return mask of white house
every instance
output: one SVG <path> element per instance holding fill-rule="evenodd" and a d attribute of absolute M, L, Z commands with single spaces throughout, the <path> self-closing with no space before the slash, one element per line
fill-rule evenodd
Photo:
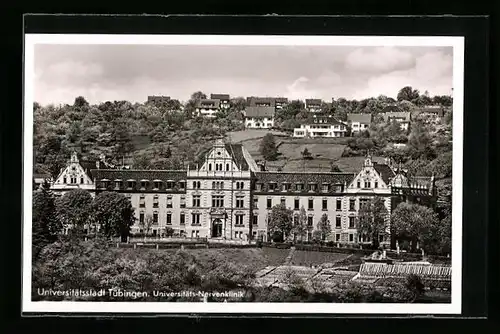
<path fill-rule="evenodd" d="M 372 118 L 371 114 L 359 114 L 349 113 L 351 114 L 347 114 L 347 120 L 348 124 L 350 124 L 352 133 L 355 133 L 366 130 L 368 129 L 371 123 Z"/>
<path fill-rule="evenodd" d="M 199 115 L 207 117 L 215 117 L 215 115 L 220 109 L 220 100 L 216 99 L 201 99 L 203 100 L 199 100 L 197 104 L 196 111 Z"/>
<path fill-rule="evenodd" d="M 275 107 L 247 107 L 245 110 L 245 124 L 246 128 L 259 128 L 268 129 L 274 126 Z"/>
<path fill-rule="evenodd" d="M 219 100 L 219 107 L 222 109 L 226 110 L 230 108 L 230 95 L 228 94 L 211 94 L 210 98 L 212 99 L 210 100 Z"/>
<path fill-rule="evenodd" d="M 404 112 L 402 111 L 398 108 L 394 106 L 389 106 L 385 108 L 384 108 L 382 112 L 383 112 L 383 117 L 385 122 L 388 123 L 395 121 L 399 123 L 402 130 L 408 130 L 411 120 L 411 113 L 409 112 Z"/>
<path fill-rule="evenodd" d="M 99 162 L 80 162 L 75 151 L 73 152 L 70 160 L 65 168 L 61 170 L 61 172 L 51 185 L 51 190 L 57 195 L 63 195 L 67 192 L 76 189 L 82 189 L 90 191 L 93 196 L 95 188 L 93 177 L 91 170 L 99 167 Z"/>
<path fill-rule="evenodd" d="M 321 106 L 322 104 L 322 100 L 320 99 L 306 99 L 305 102 L 305 108 L 310 112 L 315 113 L 320 112 L 322 111 Z"/>
<path fill-rule="evenodd" d="M 346 124 L 343 123 L 337 120 L 332 117 L 315 117 L 313 123 L 302 124 L 299 128 L 295 128 L 293 136 L 298 138 L 303 137 L 308 137 L 312 138 L 321 137 L 327 137 L 331 138 L 336 137 L 344 137 L 347 131 Z"/>

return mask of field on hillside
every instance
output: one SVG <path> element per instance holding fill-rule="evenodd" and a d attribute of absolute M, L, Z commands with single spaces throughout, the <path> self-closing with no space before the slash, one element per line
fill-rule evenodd
<path fill-rule="evenodd" d="M 274 135 L 274 136 L 278 136 L 282 137 L 283 136 L 288 137 L 288 134 L 279 131 L 271 130 L 249 129 L 248 130 L 229 132 L 226 134 L 226 138 L 231 139 L 232 142 L 237 143 L 244 141 L 261 138 L 265 136 L 266 134 L 270 133 Z"/>
<path fill-rule="evenodd" d="M 311 154 L 311 158 L 319 158 L 336 159 L 341 157 L 343 150 L 344 152 L 345 145 L 330 143 L 319 143 L 313 144 L 295 143 L 286 141 L 279 146 L 279 151 L 283 154 L 283 158 L 290 159 L 302 159 L 302 153 L 306 148 Z"/>
<path fill-rule="evenodd" d="M 290 265 L 305 266 L 312 266 L 312 265 L 316 266 L 320 265 L 324 263 L 335 263 L 342 260 L 347 258 L 350 254 L 336 253 L 325 252 L 309 251 L 304 251 L 296 250 L 293 254 Z"/>

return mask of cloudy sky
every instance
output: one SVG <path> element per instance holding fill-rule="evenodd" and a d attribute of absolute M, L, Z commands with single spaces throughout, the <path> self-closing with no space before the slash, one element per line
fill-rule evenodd
<path fill-rule="evenodd" d="M 284 96 L 291 99 L 321 98 L 327 101 L 340 97 L 361 99 L 382 94 L 395 97 L 400 88 L 409 85 L 423 92 L 427 90 L 432 95 L 450 94 L 452 87 L 452 47 L 368 47 L 336 46 L 190 46 L 128 45 L 35 45 L 35 101 L 44 104 L 72 103 L 76 96 L 82 95 L 91 103 L 118 100 L 128 100 L 132 102 L 144 102 L 148 95 L 167 95 L 185 102 L 194 91 L 200 90 L 208 95 L 212 93 L 225 93 L 233 96 Z"/>

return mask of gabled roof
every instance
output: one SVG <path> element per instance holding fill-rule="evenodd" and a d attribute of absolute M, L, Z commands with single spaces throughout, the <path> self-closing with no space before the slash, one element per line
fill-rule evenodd
<path fill-rule="evenodd" d="M 209 106 L 215 108 L 219 108 L 220 102 L 220 100 L 216 99 L 202 99 L 197 102 L 197 106 L 198 108 L 207 107 Z"/>
<path fill-rule="evenodd" d="M 344 184 L 344 183 L 349 184 L 354 179 L 355 175 L 354 173 L 337 173 L 321 172 L 323 173 L 307 172 L 302 173 L 300 172 L 256 172 L 255 175 L 257 179 L 256 182 L 267 183 L 274 182 L 280 185 L 283 183 L 303 183 L 305 186 L 309 183 L 316 183 L 320 188 L 322 183 L 326 183 L 331 185 Z"/>
<path fill-rule="evenodd" d="M 387 165 L 385 164 L 379 164 L 374 162 L 373 165 L 374 168 L 381 177 L 384 182 L 388 185 L 395 175 L 394 171 Z"/>
<path fill-rule="evenodd" d="M 444 115 L 445 111 L 444 108 L 440 107 L 424 107 L 419 109 L 420 113 L 423 113 L 434 114 L 440 117 L 443 115 Z"/>
<path fill-rule="evenodd" d="M 371 123 L 371 121 L 372 115 L 363 113 L 364 114 L 358 113 L 351 113 L 347 114 L 347 121 L 350 122 L 357 122 L 366 124 Z"/>
<path fill-rule="evenodd" d="M 226 143 L 225 146 L 226 151 L 230 154 L 235 164 L 244 171 L 248 171 L 249 169 L 249 165 L 244 155 L 244 148 L 242 144 L 232 144 Z"/>
<path fill-rule="evenodd" d="M 252 107 L 247 107 L 245 110 L 245 117 L 274 117 L 275 113 L 275 108 L 273 107 L 262 107 L 250 106 Z"/>
<path fill-rule="evenodd" d="M 288 103 L 288 98 L 284 97 L 276 97 L 275 99 L 275 103 Z"/>
<path fill-rule="evenodd" d="M 411 113 L 409 112 L 403 112 L 399 111 L 401 112 L 386 112 L 384 115 L 383 113 L 384 121 L 388 121 L 391 119 L 397 118 L 398 119 L 402 119 L 407 122 L 409 122 L 411 119 Z"/>
<path fill-rule="evenodd" d="M 210 97 L 210 99 L 227 100 L 230 100 L 230 95 L 228 94 L 211 94 Z"/>
<path fill-rule="evenodd" d="M 93 182 L 94 180 L 94 176 L 92 172 L 93 169 L 96 169 L 96 161 L 81 161 L 79 162 L 85 172 L 89 177 Z"/>
<path fill-rule="evenodd" d="M 271 108 L 275 106 L 276 99 L 271 97 L 250 97 L 246 99 L 250 107 L 254 107 L 258 105 L 259 104 L 270 104 Z"/>

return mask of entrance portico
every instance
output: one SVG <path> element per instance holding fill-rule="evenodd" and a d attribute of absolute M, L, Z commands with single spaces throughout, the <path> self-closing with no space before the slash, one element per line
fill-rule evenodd
<path fill-rule="evenodd" d="M 227 219 L 228 216 L 225 210 L 221 208 L 213 208 L 210 212 L 211 227 L 211 231 L 210 236 L 213 238 L 221 238 L 226 237 L 226 233 Z"/>

